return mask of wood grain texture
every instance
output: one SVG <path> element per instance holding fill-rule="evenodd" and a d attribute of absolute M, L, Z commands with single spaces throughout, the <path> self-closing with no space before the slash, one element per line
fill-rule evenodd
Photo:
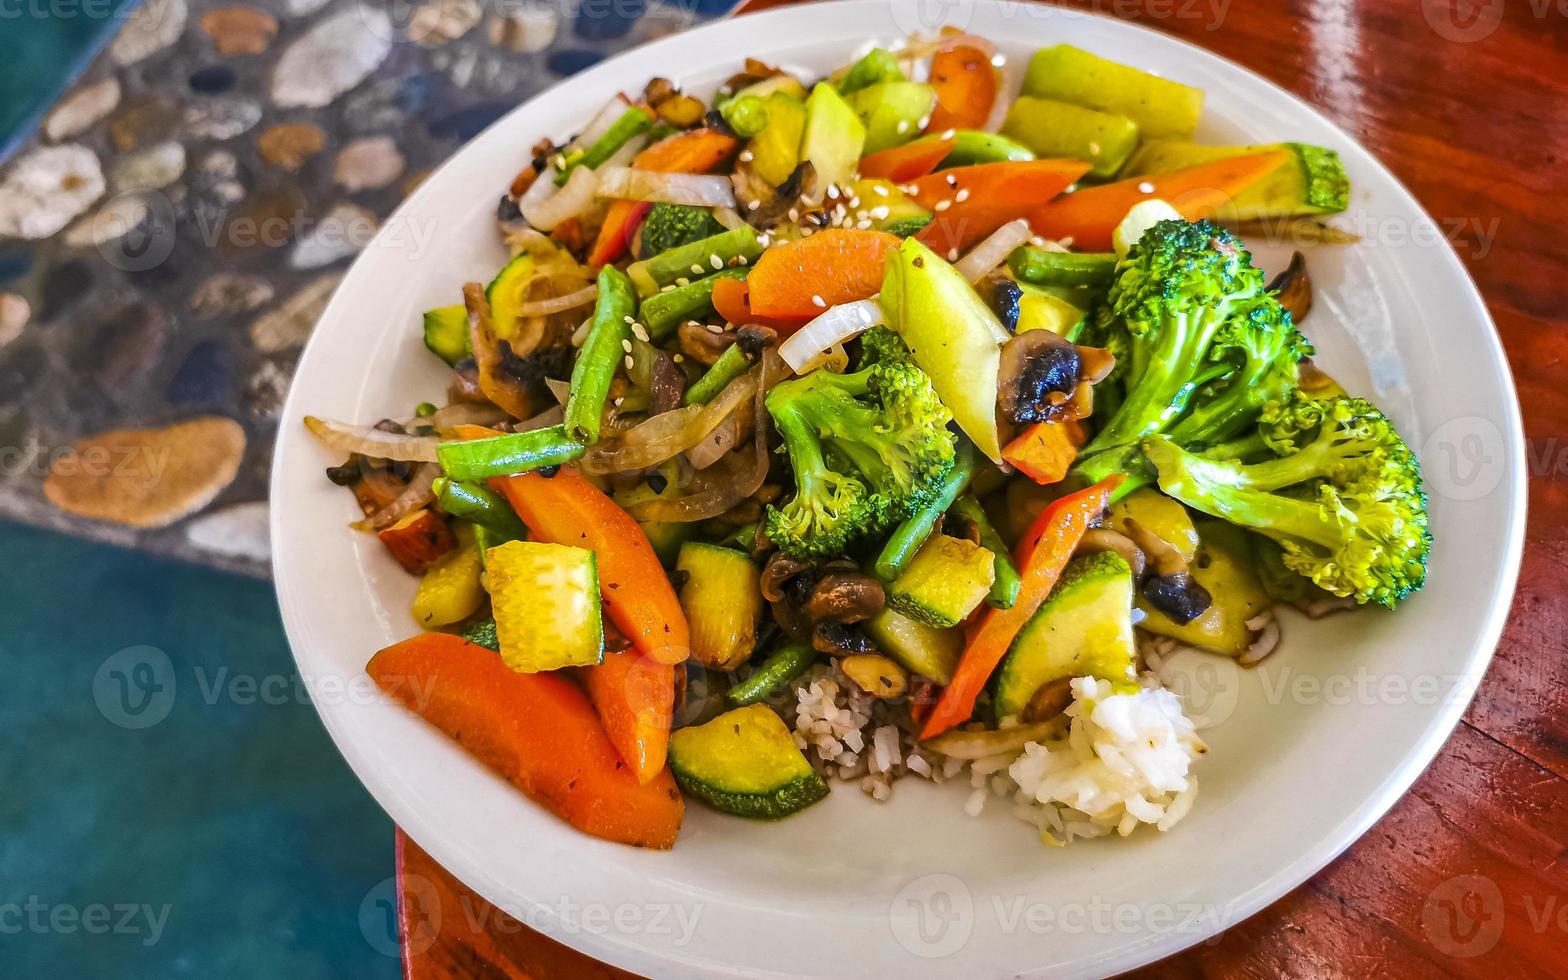
<path fill-rule="evenodd" d="M 1488 303 L 1514 371 L 1525 419 L 1530 513 L 1519 589 L 1498 654 L 1462 724 L 1427 773 L 1373 830 L 1302 888 L 1215 939 L 1141 972 L 1149 977 L 1568 976 L 1568 383 L 1568 6 L 1541 0 L 1118 0 L 1067 0 L 1062 6 L 1107 12 L 1192 41 L 1267 76 L 1324 111 L 1389 166 L 1445 230 Z M 586 976 L 595 963 L 540 959 L 548 939 L 512 936 L 485 948 L 505 962 L 479 957 L 499 977 L 516 963 L 564 970 L 535 977 Z M 460 969 L 480 941 L 443 930 L 432 947 L 410 961 L 410 978 L 489 976 Z M 424 877 L 445 875 L 414 848 L 404 849 Z M 780 6 L 792 0 L 751 0 L 745 11 Z"/>

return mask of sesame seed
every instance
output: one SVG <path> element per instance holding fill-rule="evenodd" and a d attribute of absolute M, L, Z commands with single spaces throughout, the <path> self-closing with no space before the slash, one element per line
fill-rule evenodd
<path fill-rule="evenodd" d="M 722 270 L 724 267 L 724 261 L 718 254 L 712 254 L 710 257 L 710 265 L 716 270 Z"/>
<path fill-rule="evenodd" d="M 856 223 L 856 229 L 865 230 L 871 228 L 872 222 L 868 219 L 862 219 Z"/>
<path fill-rule="evenodd" d="M 1138 184 L 1138 190 L 1145 194 L 1152 194 L 1155 190 L 1154 186 L 1151 182 L 1145 181 Z"/>
<path fill-rule="evenodd" d="M 848 203 L 848 207 L 854 208 L 859 207 L 861 202 L 859 196 L 852 196 Z"/>
<path fill-rule="evenodd" d="M 883 197 L 889 196 L 889 192 L 887 188 L 879 184 L 877 185 L 873 185 L 874 192 Z"/>
<path fill-rule="evenodd" d="M 1005 55 L 998 53 L 992 57 L 991 61 L 992 67 L 1001 68 L 1006 64 L 1006 59 Z"/>
<path fill-rule="evenodd" d="M 950 173 L 945 176 L 946 181 L 950 187 L 957 187 L 957 177 Z"/>
<path fill-rule="evenodd" d="M 834 185 L 830 185 L 827 191 L 827 198 L 836 200 L 840 196 L 839 189 L 836 184 Z"/>
<path fill-rule="evenodd" d="M 747 206 L 749 211 L 755 211 L 759 209 L 761 204 L 760 200 L 751 200 Z"/>
<path fill-rule="evenodd" d="M 962 202 L 968 199 L 970 192 L 967 188 L 959 191 L 954 197 L 955 202 Z"/>
<path fill-rule="evenodd" d="M 633 369 L 634 365 L 633 358 L 629 355 L 624 356 L 624 366 L 629 371 Z"/>
<path fill-rule="evenodd" d="M 890 214 L 890 208 L 886 205 L 881 205 L 871 209 L 868 213 L 869 217 L 878 220 L 886 219 Z"/>
<path fill-rule="evenodd" d="M 677 353 L 673 355 L 673 361 L 678 364 L 684 362 L 684 357 L 681 353 Z"/>
<path fill-rule="evenodd" d="M 933 209 L 937 212 L 942 212 L 946 210 L 951 206 L 952 202 L 951 200 L 944 200 L 936 203 Z"/>
<path fill-rule="evenodd" d="M 920 118 L 918 125 L 922 131 L 931 123 L 931 116 L 928 114 Z"/>
<path fill-rule="evenodd" d="M 660 292 L 663 293 L 672 292 L 676 287 L 674 283 L 664 285 L 660 288 Z"/>
<path fill-rule="evenodd" d="M 615 407 L 620 408 L 624 401 L 624 396 L 618 396 L 614 398 L 612 403 Z"/>
<path fill-rule="evenodd" d="M 716 324 L 705 324 L 706 329 L 711 333 L 718 334 L 724 334 L 724 328 Z"/>
<path fill-rule="evenodd" d="M 623 315 L 623 322 L 629 325 L 634 324 L 634 318 L 630 315 Z"/>
<path fill-rule="evenodd" d="M 947 253 L 947 257 L 948 261 L 956 261 L 958 257 L 958 250 L 955 248 L 950 248 Z"/>
<path fill-rule="evenodd" d="M 909 131 L 910 125 L 908 120 L 900 119 L 896 126 L 896 132 L 899 134 L 903 134 Z"/>
<path fill-rule="evenodd" d="M 621 346 L 625 353 L 630 354 L 633 349 L 630 340 L 622 339 Z"/>
<path fill-rule="evenodd" d="M 683 287 L 690 284 L 690 279 L 683 277 L 678 277 L 675 282 L 676 286 Z M 697 267 L 700 273 L 700 267 Z"/>
<path fill-rule="evenodd" d="M 952 139 L 956 136 L 956 129 L 948 129 L 942 133 L 941 137 L 943 140 Z"/>
<path fill-rule="evenodd" d="M 826 306 L 825 300 L 819 295 L 814 294 L 812 297 L 812 301 L 814 305 L 820 308 L 825 308 Z"/>
<path fill-rule="evenodd" d="M 742 162 L 749 162 L 754 159 L 754 155 L 752 151 L 746 150 L 739 153 L 739 160 Z"/>
<path fill-rule="evenodd" d="M 1088 145 L 1089 150 L 1092 155 L 1097 155 L 1101 153 L 1102 148 L 1100 143 L 1091 141 Z"/>
<path fill-rule="evenodd" d="M 913 184 L 905 184 L 900 187 L 901 191 L 906 194 L 911 195 L 918 193 L 918 187 Z"/>
<path fill-rule="evenodd" d="M 632 326 L 632 334 L 639 340 L 646 343 L 651 342 L 651 338 L 646 329 L 642 324 L 634 323 Z"/>
<path fill-rule="evenodd" d="M 799 217 L 799 213 L 797 208 L 790 208 L 786 215 L 791 222 L 798 221 Z"/>
<path fill-rule="evenodd" d="M 1058 244 L 1064 247 L 1070 247 L 1074 242 L 1074 236 L 1068 235 L 1058 240 Z"/>
<path fill-rule="evenodd" d="M 691 270 L 694 275 L 701 276 L 704 272 L 702 265 L 697 263 L 692 263 Z"/>
<path fill-rule="evenodd" d="M 739 255 L 736 259 L 737 266 L 745 266 L 749 264 L 749 260 L 747 256 L 743 255 Z"/>

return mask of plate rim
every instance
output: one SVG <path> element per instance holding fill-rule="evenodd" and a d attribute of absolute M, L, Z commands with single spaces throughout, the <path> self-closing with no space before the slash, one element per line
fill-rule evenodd
<path fill-rule="evenodd" d="M 1150 933 L 1107 954 L 1078 962 L 1083 972 L 1117 973 L 1166 958 L 1239 924 L 1303 884 L 1365 835 L 1429 768 L 1470 705 L 1499 645 L 1513 603 L 1524 550 L 1528 500 L 1528 477 L 1522 416 L 1513 372 L 1485 298 L 1449 241 L 1444 241 L 1441 261 L 1461 284 L 1468 304 L 1467 317 L 1487 327 L 1485 342 L 1501 371 L 1505 399 L 1499 420 L 1511 465 L 1505 468 L 1507 533 L 1499 551 L 1503 573 L 1491 595 L 1463 674 L 1469 695 L 1445 700 L 1405 758 L 1336 830 L 1228 904 L 1226 920 L 1203 930 Z M 440 197 L 441 175 L 478 144 L 567 85 L 593 84 L 629 57 L 739 21 L 765 30 L 768 22 L 797 18 L 805 7 L 820 18 L 860 9 L 889 10 L 889 0 L 821 0 L 726 17 L 623 51 L 579 74 L 561 79 L 521 102 L 451 154 L 390 215 L 384 226 L 422 207 L 428 198 Z M 1358 159 L 1359 165 L 1376 171 L 1414 215 L 1433 220 L 1420 201 L 1381 160 L 1313 104 L 1240 63 L 1187 40 L 1138 23 L 1091 11 L 1050 7 L 1051 16 L 1072 20 L 1112 21 L 1117 29 L 1141 33 L 1154 43 L 1176 45 L 1182 58 L 1203 61 L 1246 75 L 1252 84 L 1264 86 L 1334 132 Z M 459 874 L 453 866 L 469 867 L 469 858 L 431 828 L 425 828 L 391 787 L 374 784 L 372 762 L 348 751 L 338 712 L 316 709 L 338 752 L 364 787 L 397 825 L 448 871 L 493 904 L 502 904 L 495 893 L 468 882 L 489 883 L 483 873 Z M 655 948 L 614 936 L 567 928 L 554 913 L 528 924 L 571 948 L 610 964 L 652 976 L 672 969 L 718 976 L 752 975 L 737 967 L 715 968 L 715 964 L 665 956 Z M 269 482 L 270 543 L 275 556 L 283 553 L 282 461 L 285 445 L 302 438 L 288 422 L 299 414 L 299 389 L 292 380 L 280 415 Z M 300 630 L 284 597 L 285 576 L 275 564 L 272 579 L 295 668 L 300 669 Z M 364 265 L 368 247 L 348 268 L 317 323 L 339 318 L 346 303 L 344 287 Z M 319 336 L 312 330 L 296 364 L 304 364 Z"/>

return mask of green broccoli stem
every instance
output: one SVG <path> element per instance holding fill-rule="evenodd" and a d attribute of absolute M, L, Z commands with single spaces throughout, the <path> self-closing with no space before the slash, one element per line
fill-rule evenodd
<path fill-rule="evenodd" d="M 609 389 L 623 356 L 623 347 L 631 335 L 631 320 L 637 305 L 630 280 L 613 266 L 605 265 L 598 274 L 598 295 L 588 334 L 573 368 L 569 395 L 564 414 L 565 430 L 585 446 L 597 442 Z"/>
<path fill-rule="evenodd" d="M 1031 246 L 1020 246 L 1007 256 L 1007 265 L 1017 280 L 1043 286 L 1075 287 L 1108 285 L 1114 277 L 1117 257 L 1112 253 L 1055 252 Z"/>
<path fill-rule="evenodd" d="M 1069 479 L 1074 487 L 1086 487 L 1091 486 L 1118 472 L 1126 477 L 1111 495 L 1111 502 L 1118 501 L 1138 489 L 1155 483 L 1153 471 L 1137 445 L 1112 448 L 1089 456 L 1080 456 L 1070 471 Z"/>
<path fill-rule="evenodd" d="M 1158 340 L 1134 386 L 1128 390 L 1116 414 L 1083 450 L 1083 455 L 1088 456 L 1116 447 L 1134 445 L 1144 438 L 1162 430 L 1181 415 L 1201 379 L 1194 376 L 1194 370 L 1223 321 L 1212 311 L 1203 311 L 1197 318 L 1185 317 L 1158 325 Z"/>
<path fill-rule="evenodd" d="M 986 601 L 992 608 L 1009 609 L 1016 603 L 1021 586 L 1021 579 L 1005 544 L 987 517 L 982 507 L 972 494 L 965 493 L 954 502 L 953 511 L 961 517 L 974 523 L 979 534 L 979 543 L 993 554 L 994 581 Z"/>
<path fill-rule="evenodd" d="M 975 470 L 975 452 L 968 440 L 960 440 L 956 449 L 954 465 L 934 496 L 926 505 L 899 524 L 876 559 L 875 568 L 878 577 L 887 584 L 895 581 L 916 553 L 934 531 L 936 522 L 969 484 Z"/>
<path fill-rule="evenodd" d="M 1168 439 L 1156 438 L 1147 442 L 1143 449 L 1158 471 L 1159 487 L 1169 495 L 1202 512 L 1280 540 L 1312 543 L 1332 552 L 1339 546 L 1344 533 L 1334 524 L 1324 519 L 1322 505 L 1316 500 L 1284 496 L 1261 488 L 1253 479 L 1254 470 L 1270 464 L 1244 465 L 1235 461 L 1212 461 L 1182 450 Z M 1301 481 L 1297 472 L 1289 482 L 1275 487 Z"/>

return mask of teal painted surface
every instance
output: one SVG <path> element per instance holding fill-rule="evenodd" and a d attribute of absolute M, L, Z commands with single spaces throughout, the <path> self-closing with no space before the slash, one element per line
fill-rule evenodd
<path fill-rule="evenodd" d="M 0 661 L 5 667 L 0 709 L 0 973 L 7 977 L 392 978 L 400 975 L 391 925 L 393 827 L 341 760 L 300 688 L 269 585 L 0 522 Z"/>
<path fill-rule="evenodd" d="M 138 0 L 9 0 L 0 3 L 0 160 L 31 132 L 34 124 L 96 52 L 115 33 L 124 12 L 133 9 Z"/>

